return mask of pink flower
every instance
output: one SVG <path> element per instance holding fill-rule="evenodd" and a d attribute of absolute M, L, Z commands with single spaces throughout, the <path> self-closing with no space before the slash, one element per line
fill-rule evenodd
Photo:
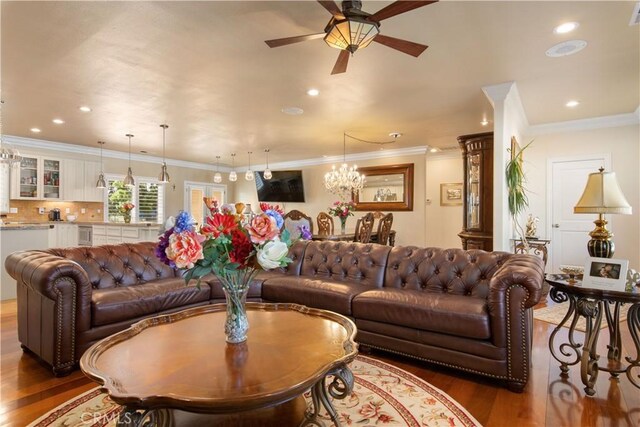
<path fill-rule="evenodd" d="M 253 218 L 250 225 L 246 227 L 249 233 L 251 240 L 254 244 L 261 244 L 273 239 L 278 236 L 279 230 L 274 219 L 264 214 L 262 214 Z"/>
<path fill-rule="evenodd" d="M 380 406 L 370 403 L 366 403 L 368 404 L 363 405 L 359 412 L 364 418 L 373 418 L 378 417 L 379 407 Z"/>
<path fill-rule="evenodd" d="M 378 417 L 378 422 L 387 423 L 391 422 L 393 419 L 390 415 L 386 414 L 380 414 Z"/>
<path fill-rule="evenodd" d="M 181 233 L 173 234 L 169 237 L 169 244 L 165 251 L 168 258 L 174 262 L 177 268 L 192 268 L 195 262 L 203 258 L 202 242 L 206 238 L 192 231 L 185 231 Z"/>

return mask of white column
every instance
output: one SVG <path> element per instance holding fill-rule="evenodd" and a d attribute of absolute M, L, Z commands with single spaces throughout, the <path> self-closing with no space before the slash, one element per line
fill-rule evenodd
<path fill-rule="evenodd" d="M 513 235 L 513 228 L 508 208 L 508 201 L 505 174 L 505 168 L 510 156 L 509 150 L 511 143 L 511 139 L 514 135 L 522 147 L 527 141 L 521 140 L 529 125 L 520 98 L 515 81 L 483 87 L 483 91 L 494 108 L 494 155 L 493 186 L 494 190 L 493 211 L 493 250 L 511 251 L 511 244 L 509 240 Z"/>

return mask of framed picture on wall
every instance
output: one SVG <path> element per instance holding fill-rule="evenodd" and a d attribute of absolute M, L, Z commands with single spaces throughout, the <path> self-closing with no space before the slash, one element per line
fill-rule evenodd
<path fill-rule="evenodd" d="M 587 260 L 584 271 L 582 286 L 588 288 L 616 291 L 624 292 L 628 266 L 628 260 L 605 258 L 600 258 L 592 257 Z"/>
<path fill-rule="evenodd" d="M 440 186 L 440 206 L 453 206 L 462 205 L 463 203 L 462 197 L 463 193 L 463 183 L 441 183 Z"/>

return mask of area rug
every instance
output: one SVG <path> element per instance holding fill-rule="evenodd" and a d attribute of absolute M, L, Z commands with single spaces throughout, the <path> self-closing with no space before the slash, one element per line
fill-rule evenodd
<path fill-rule="evenodd" d="M 567 312 L 569 304 L 567 302 L 559 304 L 555 304 L 547 307 L 535 309 L 533 313 L 535 319 L 557 325 L 562 321 Z M 626 304 L 620 308 L 620 322 L 626 321 L 628 309 L 632 305 Z M 586 322 L 584 318 L 580 317 L 575 329 L 579 331 L 586 332 Z M 601 324 L 601 328 L 607 327 L 607 324 L 605 315 L 603 312 L 603 318 Z M 571 324 L 571 318 L 562 326 L 569 328 Z"/>
<path fill-rule="evenodd" d="M 343 425 L 372 425 L 425 427 L 430 426 L 462 427 L 482 426 L 471 415 L 448 395 L 421 379 L 405 371 L 386 363 L 360 355 L 350 366 L 355 378 L 354 390 L 349 398 L 342 400 L 334 400 L 334 406 L 339 414 Z M 95 388 L 64 403 L 29 425 L 29 427 L 72 426 L 94 427 L 101 426 L 116 426 L 117 418 L 122 408 L 111 400 L 107 395 Z M 332 425 L 326 412 L 322 414 L 326 425 Z M 310 397 L 307 392 L 304 397 L 309 405 Z"/>

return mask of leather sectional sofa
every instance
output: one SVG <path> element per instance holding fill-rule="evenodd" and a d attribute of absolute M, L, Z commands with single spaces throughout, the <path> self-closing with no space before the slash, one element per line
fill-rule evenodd
<path fill-rule="evenodd" d="M 363 345 L 486 376 L 502 382 L 512 391 L 521 391 L 527 383 L 531 368 L 532 308 L 539 300 L 544 277 L 542 261 L 535 256 L 473 250 L 383 246 L 342 242 L 299 242 L 290 249 L 293 263 L 283 270 L 258 274 L 248 295 L 249 300 L 296 303 L 337 312 L 353 318 L 358 328 L 357 340 Z M 18 286 L 18 335 L 22 345 L 52 366 L 56 376 L 72 372 L 83 353 L 93 343 L 146 317 L 224 301 L 220 285 L 213 275 L 198 288 L 193 285 L 185 286 L 180 274 L 160 262 L 154 255 L 155 243 L 142 243 L 16 252 L 7 258 L 5 267 Z"/>

